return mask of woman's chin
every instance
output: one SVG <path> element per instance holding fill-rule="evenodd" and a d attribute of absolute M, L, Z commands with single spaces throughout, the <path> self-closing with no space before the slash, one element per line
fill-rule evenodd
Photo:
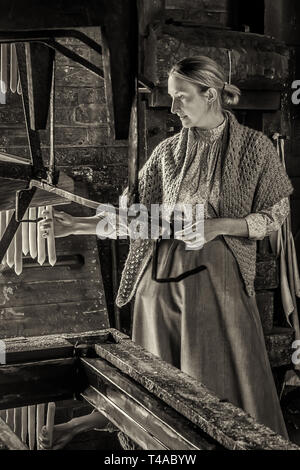
<path fill-rule="evenodd" d="M 183 127 L 187 128 L 192 127 L 193 124 L 192 123 L 188 117 L 184 117 L 186 118 L 182 118 L 181 121 Z"/>

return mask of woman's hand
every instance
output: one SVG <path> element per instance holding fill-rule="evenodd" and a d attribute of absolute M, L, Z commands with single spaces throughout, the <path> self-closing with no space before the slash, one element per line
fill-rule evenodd
<path fill-rule="evenodd" d="M 50 218 L 50 214 L 46 209 L 43 213 L 45 220 L 40 222 L 40 229 L 42 233 L 42 236 L 46 238 L 49 234 L 49 231 L 53 223 L 54 234 L 55 238 L 65 237 L 73 234 L 75 227 L 75 222 L 76 218 L 64 212 L 53 211 L 53 218 L 54 219 Z"/>
<path fill-rule="evenodd" d="M 49 437 L 48 432 L 46 426 L 43 426 L 38 439 L 39 443 L 39 448 L 42 450 L 58 450 L 63 448 L 74 438 L 76 434 L 75 430 L 75 426 L 72 425 L 72 421 L 65 423 L 53 426 L 53 433 L 52 446 L 50 446 Z"/>
<path fill-rule="evenodd" d="M 213 218 L 211 219 L 205 219 L 203 222 L 204 233 L 201 231 L 199 225 L 197 231 L 197 224 L 195 223 L 187 225 L 184 230 L 178 231 L 175 234 L 175 238 L 182 240 L 186 244 L 186 248 L 190 250 L 194 250 L 202 248 L 205 244 L 214 239 L 218 236 L 222 234 L 222 230 L 221 219 L 217 218 Z"/>
<path fill-rule="evenodd" d="M 222 225 L 222 219 L 218 218 L 212 218 L 210 219 L 205 219 L 204 222 L 204 239 L 205 237 L 204 243 L 208 243 L 208 242 L 213 240 L 214 239 L 218 236 L 223 234 Z"/>
<path fill-rule="evenodd" d="M 49 435 L 46 426 L 43 426 L 40 433 L 38 438 L 40 450 L 57 450 L 61 449 L 67 445 L 74 437 L 81 433 L 87 432 L 93 429 L 103 429 L 107 426 L 108 422 L 107 418 L 99 412 L 95 411 L 88 415 L 74 418 L 69 421 L 69 422 L 53 426 L 53 430 L 52 447 L 50 444 Z"/>

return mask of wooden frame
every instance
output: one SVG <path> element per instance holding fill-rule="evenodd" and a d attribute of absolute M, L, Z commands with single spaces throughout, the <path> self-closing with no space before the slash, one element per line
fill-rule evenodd
<path fill-rule="evenodd" d="M 4 340 L 6 351 L 6 364 L 0 366 L 0 410 L 20 406 L 75 397 L 84 398 L 144 449 L 202 450 L 223 449 L 238 450 L 271 449 L 275 450 L 299 449 L 298 447 L 257 422 L 242 410 L 227 402 L 221 400 L 207 389 L 204 385 L 153 355 L 131 341 L 129 337 L 114 329 L 109 329 L 79 334 L 66 334 Z M 0 439 L 7 440 L 7 429 L 0 420 Z"/>

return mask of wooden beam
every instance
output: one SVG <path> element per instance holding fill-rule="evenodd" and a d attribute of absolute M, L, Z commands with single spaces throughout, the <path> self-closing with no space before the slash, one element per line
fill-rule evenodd
<path fill-rule="evenodd" d="M 27 72 L 27 62 L 25 46 L 27 46 L 23 43 L 16 44 L 16 48 L 21 86 L 22 86 L 22 97 L 25 120 L 26 127 L 29 145 L 30 153 L 34 173 L 35 177 L 42 178 L 47 178 L 46 170 L 44 167 L 42 155 L 40 141 L 39 133 L 31 128 L 31 105 L 32 107 L 29 91 L 31 88 L 30 83 L 28 79 Z"/>
<path fill-rule="evenodd" d="M 114 121 L 115 133 L 116 139 L 127 139 L 129 134 L 129 124 L 132 105 L 136 92 L 136 80 L 138 73 L 138 19 L 136 2 L 131 0 L 110 0 L 109 2 L 101 0 L 103 2 L 93 2 L 94 14 L 99 17 L 102 17 L 101 28 L 103 39 L 102 43 L 104 74 L 106 85 L 106 96 L 108 99 L 110 94 L 113 99 L 113 116 L 109 115 L 110 121 Z M 110 105 L 107 111 L 112 114 Z"/>
<path fill-rule="evenodd" d="M 28 85 L 29 112 L 30 116 L 30 128 L 36 131 L 46 129 L 48 115 L 50 96 L 53 64 L 55 53 L 52 49 L 42 44 L 34 43 L 28 43 L 25 45 L 26 57 L 26 65 Z"/>
<path fill-rule="evenodd" d="M 0 162 L 0 211 L 11 209 L 15 209 L 16 199 L 16 191 L 18 190 L 27 189 L 29 180 L 32 174 L 32 167 L 25 165 L 2 163 Z M 38 188 L 30 203 L 30 207 L 36 207 L 50 205 L 68 204 L 68 200 L 60 195 Z M 59 183 L 55 186 L 59 189 L 62 189 L 74 193 L 74 180 L 63 172 L 59 172 Z"/>
<path fill-rule="evenodd" d="M 185 418 L 171 408 L 167 406 L 157 398 L 123 374 L 116 368 L 99 359 L 80 358 L 80 364 L 89 381 L 89 388 L 81 394 L 92 405 L 107 416 L 109 420 L 113 419 L 116 426 L 130 437 L 139 445 L 145 448 L 153 448 L 180 450 L 215 450 L 218 446 Z"/>
<path fill-rule="evenodd" d="M 99 342 L 114 341 L 112 336 L 109 330 L 98 330 L 96 331 L 88 331 L 83 333 L 57 334 L 38 336 L 10 338 L 2 339 L 5 343 L 6 357 L 6 364 L 12 364 L 33 361 L 40 361 L 54 359 L 72 358 L 74 355 L 74 347 L 77 342 L 88 344 L 93 344 L 97 341 Z"/>
<path fill-rule="evenodd" d="M 0 405 L 0 409 L 6 409 L 46 402 L 62 400 L 72 398 L 76 392 L 82 391 L 86 387 L 86 383 L 82 384 L 83 378 L 77 374 L 77 362 L 76 358 L 65 358 L 63 359 L 55 359 L 43 361 L 18 364 L 9 364 L 0 366 L 0 380 L 1 386 Z"/>
<path fill-rule="evenodd" d="M 138 9 L 139 17 L 139 31 L 140 35 L 145 36 L 148 31 L 148 26 L 156 21 L 164 22 L 165 16 L 165 0 L 151 0 L 149 3 L 149 0 L 137 0 Z"/>
<path fill-rule="evenodd" d="M 125 406 L 125 413 L 142 428 L 146 429 L 146 421 L 143 408 L 151 415 L 152 438 L 157 431 L 158 440 L 166 447 L 169 441 L 160 441 L 165 434 L 157 430 L 166 429 L 161 421 L 173 428 L 175 414 L 184 417 L 182 422 L 194 424 L 200 431 L 205 443 L 206 435 L 210 437 L 209 443 L 217 443 L 224 448 L 234 450 L 272 449 L 277 450 L 299 450 L 298 447 L 257 422 L 241 409 L 221 400 L 198 381 L 153 355 L 131 341 L 129 337 L 114 329 L 108 329 L 80 334 L 52 335 L 41 337 L 4 340 L 7 353 L 7 365 L 0 366 L 0 382 L 1 386 L 0 409 L 66 398 L 77 392 L 83 393 L 89 384 L 100 393 L 97 406 L 107 406 L 107 412 L 114 413 L 115 419 L 121 415 L 125 418 L 121 408 Z M 185 432 L 186 427 L 180 426 L 171 432 Z M 105 360 L 112 366 L 101 370 Z M 166 406 L 173 410 L 170 416 L 168 409 L 162 410 L 159 406 Z M 135 428 L 134 436 L 139 428 Z M 48 360 L 40 359 L 47 356 Z M 23 362 L 15 363 L 16 359 Z M 53 356 L 57 359 L 48 359 Z"/>
<path fill-rule="evenodd" d="M 6 179 L 10 180 L 10 186 L 14 185 L 14 180 L 29 182 L 32 176 L 32 168 L 31 166 L 18 163 L 14 163 L 2 162 L 0 156 L 0 179 Z M 4 188 L 1 188 L 0 191 L 5 192 Z"/>
<path fill-rule="evenodd" d="M 131 439 L 144 449 L 158 450 L 162 449 L 165 450 L 169 449 L 164 444 L 149 432 L 149 425 L 145 428 L 134 419 L 131 416 L 124 408 L 119 406 L 113 401 L 111 401 L 109 397 L 112 392 L 107 389 L 105 394 L 95 390 L 93 387 L 89 387 L 82 395 L 84 399 L 98 410 Z M 125 405 L 125 409 L 129 407 L 128 399 Z M 135 411 L 138 412 L 138 406 Z M 124 406 L 124 399 L 123 404 Z"/>
<path fill-rule="evenodd" d="M 135 91 L 135 83 L 138 72 L 138 22 L 137 5 L 135 0 L 54 0 L 45 6 L 36 0 L 29 0 L 24 8 L 24 2 L 17 0 L 11 2 L 4 0 L 3 11 L 9 12 L 5 19 L 0 17 L 0 32 L 42 29 L 50 29 L 91 26 L 100 26 L 103 34 L 103 62 L 107 93 L 112 99 L 112 106 L 108 106 L 109 118 L 115 130 L 116 139 L 128 139 L 130 113 Z M 34 129 L 43 124 L 43 118 L 45 114 L 48 91 L 47 85 L 43 85 L 43 89 L 46 91 L 39 122 L 36 111 L 30 110 L 30 117 L 34 116 L 36 122 L 32 122 L 28 115 L 28 128 L 30 120 Z M 19 69 L 23 92 L 28 88 L 27 79 L 24 75 L 24 69 L 22 57 L 23 44 L 17 44 Z M 48 76 L 48 69 L 51 62 L 51 53 L 47 52 L 49 58 L 41 59 L 39 53 L 41 46 L 37 46 L 35 60 L 42 63 L 43 76 Z M 30 81 L 35 80 L 35 76 L 34 65 L 31 59 L 33 48 L 27 44 L 27 61 L 29 69 L 29 88 L 31 88 Z M 41 96 L 42 91 L 30 94 L 30 104 L 34 101 L 36 97 Z M 36 165 L 39 157 L 34 155 Z"/>
<path fill-rule="evenodd" d="M 128 338 L 114 336 L 118 344 L 95 344 L 95 349 L 98 356 L 106 360 L 140 384 L 147 390 L 163 401 L 200 428 L 204 432 L 224 447 L 231 450 L 270 449 L 278 450 L 291 448 L 298 449 L 298 447 L 276 434 L 268 428 L 258 423 L 242 410 L 229 403 L 222 402 L 219 398 L 207 389 L 203 384 L 174 367 L 168 364 L 136 345 Z M 239 427 L 235 426 L 238 421 Z"/>

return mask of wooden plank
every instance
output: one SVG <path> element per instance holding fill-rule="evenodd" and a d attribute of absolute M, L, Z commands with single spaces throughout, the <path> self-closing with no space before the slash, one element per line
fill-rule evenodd
<path fill-rule="evenodd" d="M 24 181 L 17 179 L 11 179 L 14 174 L 18 177 L 18 169 L 10 171 L 10 179 L 8 178 L 8 169 L 6 172 L 4 177 L 0 176 L 0 211 L 4 210 L 13 209 L 15 208 L 15 198 L 17 190 L 26 189 L 28 183 L 27 178 L 32 167 L 24 167 Z M 66 204 L 67 200 L 55 194 L 39 189 L 38 188 L 30 205 L 32 207 L 36 207 L 46 205 L 55 205 Z M 71 192 L 75 192 L 73 179 L 61 171 L 57 187 Z M 7 165 L 5 162 L 1 165 Z"/>
<path fill-rule="evenodd" d="M 74 347 L 77 341 L 85 343 L 93 343 L 96 341 L 111 341 L 115 341 L 111 335 L 110 330 L 105 329 L 101 330 L 89 331 L 81 333 L 67 333 L 38 336 L 11 338 L 4 339 L 6 354 L 6 364 L 10 364 L 30 361 L 34 361 L 67 357 L 73 357 Z"/>
<path fill-rule="evenodd" d="M 129 337 L 121 338 L 113 333 L 117 344 L 96 344 L 95 349 L 98 355 L 112 364 L 135 380 L 156 396 L 187 418 L 223 446 L 229 449 L 239 450 L 262 449 L 299 449 L 296 445 L 292 444 L 266 427 L 258 423 L 242 410 L 229 403 L 223 402 L 202 384 L 178 369 L 164 362 L 131 341 Z M 239 427 L 235 426 L 238 421 Z"/>
<path fill-rule="evenodd" d="M 96 242 L 96 236 L 85 236 L 75 235 L 77 236 L 72 236 L 60 238 L 57 238 L 56 241 L 57 252 L 68 254 L 66 253 L 72 253 L 76 252 L 80 253 L 82 251 L 91 250 L 95 250 Z M 62 210 L 68 213 L 72 213 L 69 207 L 63 208 Z M 58 208 L 55 210 L 59 211 L 62 209 Z"/>
<path fill-rule="evenodd" d="M 83 378 L 78 375 L 76 366 L 77 358 L 64 358 L 62 359 L 54 359 L 43 361 L 18 364 L 9 364 L 0 366 L 0 380 L 1 386 L 0 409 L 4 409 L 53 401 L 72 398 L 75 392 L 80 391 L 84 384 Z"/>
<path fill-rule="evenodd" d="M 25 307 L 0 308 L 0 319 L 1 325 L 0 338 L 15 336 L 16 337 L 38 335 L 45 335 L 57 333 L 84 331 L 96 330 L 102 328 L 106 328 L 109 326 L 107 316 L 107 312 L 105 302 L 97 299 L 98 300 L 90 300 L 74 302 L 55 303 L 44 305 L 36 305 Z"/>
<path fill-rule="evenodd" d="M 52 266 L 48 263 L 44 263 L 42 267 L 36 261 L 29 257 L 23 257 L 23 273 L 18 277 L 13 270 L 6 266 L 0 267 L 0 285 L 13 283 L 26 285 L 28 283 L 45 280 L 50 281 L 61 280 L 74 280 L 78 279 L 85 280 L 98 276 L 98 265 L 96 260 L 97 252 L 96 248 L 93 250 L 86 251 L 80 250 L 80 255 L 74 252 L 74 263 L 76 260 L 76 255 L 83 259 L 83 265 L 68 266 L 68 261 L 66 260 L 64 265 L 60 265 L 56 264 Z M 56 250 L 58 262 L 61 256 L 66 256 L 66 253 Z M 27 260 L 31 263 L 29 267 L 26 263 Z M 69 252 L 68 256 L 73 256 Z M 99 282 L 101 286 L 101 281 L 99 278 Z"/>
<path fill-rule="evenodd" d="M 130 438 L 135 441 L 138 445 L 144 449 L 158 450 L 162 449 L 167 451 L 167 447 L 147 430 L 137 422 L 125 411 L 114 402 L 109 399 L 107 395 L 97 391 L 90 386 L 82 395 L 84 399 L 98 410 Z"/>
<path fill-rule="evenodd" d="M 30 166 L 14 162 L 3 162 L 1 157 L 0 162 L 0 178 L 6 180 L 6 179 L 10 180 L 10 185 L 13 185 L 14 179 L 24 182 L 28 183 L 32 176 L 32 169 Z"/>
<path fill-rule="evenodd" d="M 100 283 L 98 279 L 88 279 L 84 280 L 76 279 L 77 280 L 51 281 L 37 281 L 25 284 L 23 283 L 7 285 L 2 285 L 0 288 L 0 308 L 21 307 L 40 304 L 58 303 L 65 302 L 67 298 L 74 301 L 99 299 L 100 295 L 99 291 Z"/>
<path fill-rule="evenodd" d="M 147 430 L 148 433 L 153 436 L 163 444 L 165 448 L 177 450 L 192 449 L 200 449 L 211 450 L 216 449 L 216 445 L 208 438 L 204 437 L 203 433 L 194 426 L 190 424 L 188 420 L 183 417 L 162 402 L 123 374 L 119 370 L 100 359 L 81 358 L 80 362 L 87 376 L 90 387 L 81 395 L 102 412 L 99 406 L 98 395 L 101 402 L 105 403 L 104 395 L 112 404 L 114 404 L 121 409 L 133 420 Z M 122 424 L 126 427 L 122 430 L 129 436 L 127 426 L 131 429 L 131 420 L 128 421 L 123 415 Z M 136 435 L 130 436 L 135 440 Z M 119 426 L 117 421 L 116 425 Z"/>
<path fill-rule="evenodd" d="M 28 448 L 18 437 L 5 422 L 0 416 L 0 442 L 4 443 L 6 447 L 10 450 L 29 450 Z"/>
<path fill-rule="evenodd" d="M 1 152 L 0 153 L 0 161 L 3 162 L 14 163 L 23 165 L 22 169 L 24 170 L 24 165 L 30 165 L 30 162 L 28 158 L 23 157 L 7 153 Z"/>
<path fill-rule="evenodd" d="M 6 386 L 8 390 L 16 390 L 16 396 L 20 389 L 16 387 L 20 376 L 20 366 L 24 366 L 22 372 L 24 376 L 33 378 L 35 392 L 39 397 L 40 403 L 54 398 L 43 397 L 43 390 L 37 390 L 36 386 L 37 377 L 42 377 L 42 382 L 47 383 L 46 379 L 50 374 L 41 369 L 42 363 L 10 364 L 20 357 L 24 360 L 39 360 L 43 357 L 55 354 L 57 358 L 65 354 L 69 362 L 73 360 L 73 347 L 77 342 L 92 345 L 96 343 L 95 348 L 98 355 L 112 364 L 125 374 L 129 376 L 158 398 L 196 425 L 218 443 L 228 449 L 298 449 L 298 447 L 285 440 L 264 426 L 259 424 L 255 420 L 238 408 L 229 403 L 224 403 L 199 382 L 174 367 L 167 364 L 130 341 L 129 337 L 113 329 L 77 334 L 50 335 L 45 337 L 23 338 L 4 340 L 7 352 L 8 365 L 0 366 L 0 382 Z M 19 398 L 10 393 L 10 398 L 0 405 L 1 409 L 23 405 Z M 67 366 L 67 361 L 59 359 L 50 361 L 43 361 L 46 369 L 52 366 L 53 380 L 58 380 L 54 365 L 58 363 Z M 278 330 L 274 332 L 279 336 L 283 334 L 283 330 Z M 28 384 L 25 380 L 24 385 L 26 393 Z M 61 373 L 62 378 L 66 379 L 66 374 Z M 239 423 L 238 429 L 235 422 Z"/>

